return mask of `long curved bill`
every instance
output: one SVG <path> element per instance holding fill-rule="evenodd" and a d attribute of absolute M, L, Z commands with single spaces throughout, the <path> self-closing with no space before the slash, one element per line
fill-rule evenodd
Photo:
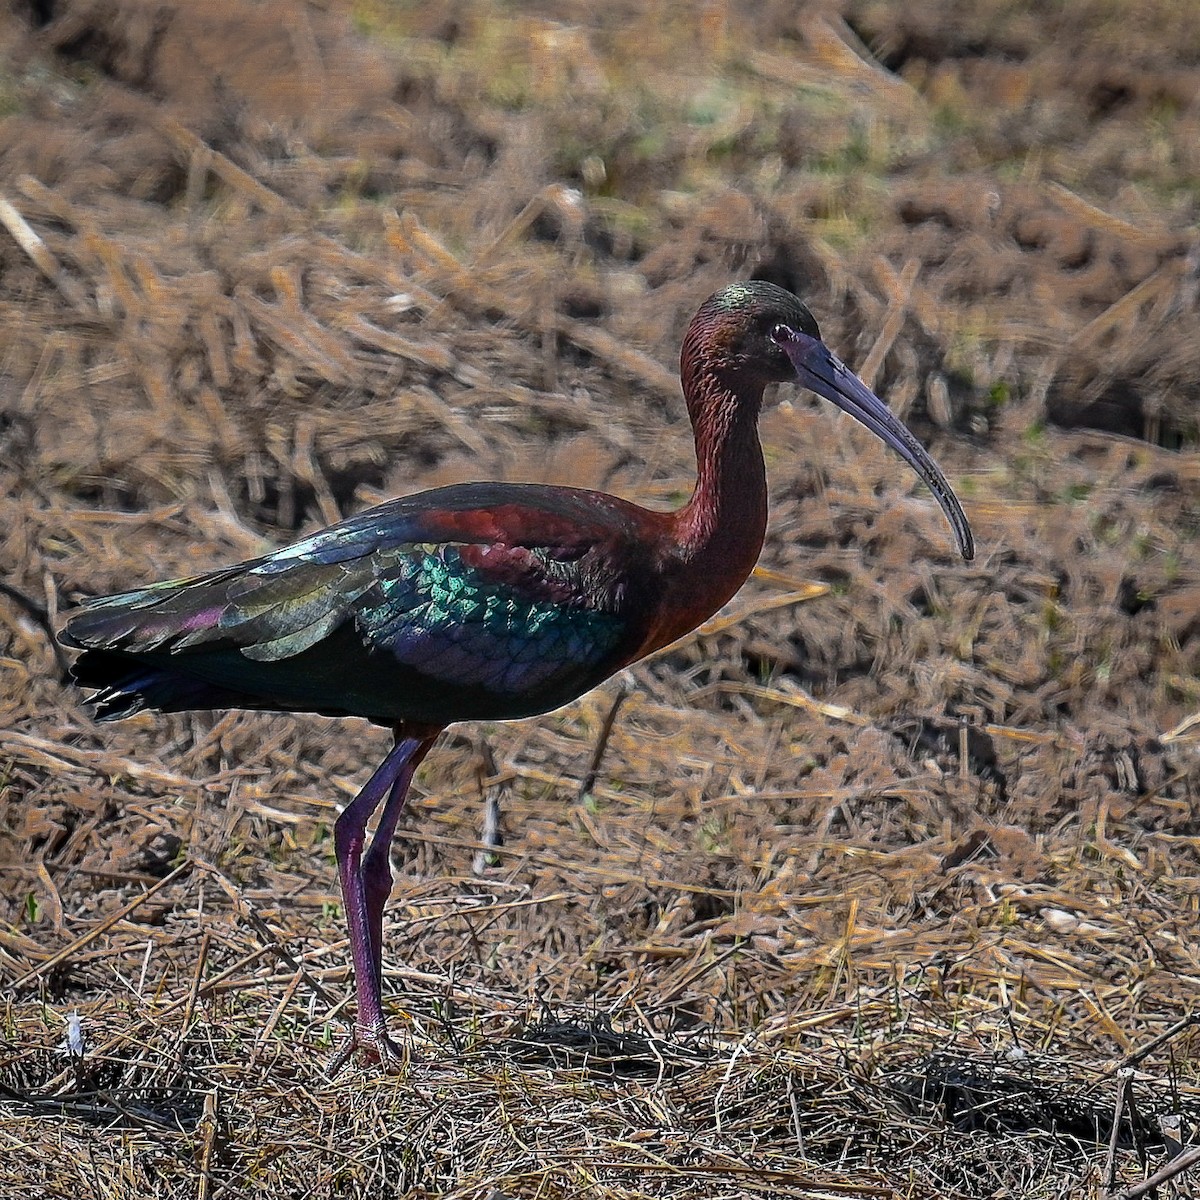
<path fill-rule="evenodd" d="M 924 481 L 941 506 L 953 531 L 963 560 L 974 558 L 974 539 L 964 510 L 943 473 L 913 434 L 870 389 L 834 355 L 821 340 L 786 326 L 778 326 L 772 337 L 787 354 L 797 374 L 798 382 L 850 414 L 900 455 Z"/>

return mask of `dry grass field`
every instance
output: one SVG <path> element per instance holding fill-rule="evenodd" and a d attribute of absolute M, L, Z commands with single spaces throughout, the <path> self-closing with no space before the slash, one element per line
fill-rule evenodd
<path fill-rule="evenodd" d="M 28 0 L 0 20 L 0 1197 L 632 1198 L 639 1197 L 1133 1197 L 1182 1144 L 1200 1139 L 1200 20 L 1177 0 L 825 0 L 819 2 L 388 0 Z M 681 330 L 710 290 L 753 274 L 804 294 L 828 341 L 918 431 L 961 494 L 981 549 L 961 563 L 936 505 L 901 463 L 831 407 L 784 388 L 763 421 L 773 513 L 760 570 L 729 608 L 700 632 L 564 710 L 531 722 L 453 729 L 422 769 L 395 850 L 398 878 L 386 919 L 385 997 L 413 1058 L 400 1079 L 355 1066 L 325 1078 L 352 980 L 330 839 L 333 819 L 384 753 L 388 735 L 366 723 L 225 712 L 95 725 L 48 634 L 74 599 L 252 556 L 384 497 L 455 480 L 492 477 L 590 484 L 663 508 L 687 496 L 694 462 L 675 372 Z M 504 845 L 481 853 L 483 811 L 499 801 Z M 1158 1197 L 1196 1195 L 1198 1169 L 1159 1186 Z M 66 1049 L 77 1013 L 83 1054 Z"/>

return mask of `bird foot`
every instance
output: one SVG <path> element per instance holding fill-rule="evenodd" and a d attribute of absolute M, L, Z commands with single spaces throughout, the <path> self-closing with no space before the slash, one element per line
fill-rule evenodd
<path fill-rule="evenodd" d="M 385 1026 L 364 1026 L 356 1025 L 353 1032 L 345 1039 L 332 1056 L 326 1068 L 326 1076 L 333 1079 L 355 1054 L 359 1054 L 366 1065 L 378 1065 L 385 1073 L 398 1075 L 406 1072 L 415 1056 L 407 1043 L 398 1043 L 389 1036 Z"/>

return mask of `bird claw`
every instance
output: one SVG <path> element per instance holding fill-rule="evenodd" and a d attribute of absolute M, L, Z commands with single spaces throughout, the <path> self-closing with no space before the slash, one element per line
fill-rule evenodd
<path fill-rule="evenodd" d="M 356 1026 L 353 1033 L 347 1036 L 332 1056 L 326 1068 L 326 1076 L 331 1079 L 338 1074 L 354 1054 L 360 1054 L 365 1065 L 378 1066 L 387 1074 L 404 1074 L 415 1058 L 408 1044 L 395 1042 L 388 1034 L 385 1027 Z"/>

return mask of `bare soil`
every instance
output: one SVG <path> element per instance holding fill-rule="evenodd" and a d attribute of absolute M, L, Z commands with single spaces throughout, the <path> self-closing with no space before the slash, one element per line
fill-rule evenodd
<path fill-rule="evenodd" d="M 1172 1155 L 1160 1117 L 1199 1139 L 1200 687 L 1200 23 L 1174 0 L 947 0 L 585 5 L 581 3 L 47 0 L 10 5 L 0 27 L 0 1196 L 38 1197 L 1097 1196 L 1133 1186 Z M 414 1058 L 404 1078 L 322 1070 L 343 1029 L 351 978 L 329 831 L 385 749 L 386 734 L 363 723 L 231 713 L 93 723 L 48 634 L 73 599 L 245 558 L 389 495 L 470 477 L 599 485 L 653 506 L 676 505 L 691 487 L 691 443 L 674 373 L 681 330 L 710 290 L 751 275 L 803 293 L 832 344 L 926 440 L 965 500 L 981 552 L 961 564 L 936 505 L 891 455 L 813 398 L 786 392 L 763 420 L 773 512 L 760 570 L 726 612 L 692 637 L 549 718 L 450 733 L 419 773 L 388 918 L 385 993 Z M 500 801 L 504 846 L 479 852 L 486 798 Z M 81 1019 L 82 1058 L 63 1049 L 72 1014 Z M 1185 1174 L 1157 1194 L 1190 1195 Z"/>

